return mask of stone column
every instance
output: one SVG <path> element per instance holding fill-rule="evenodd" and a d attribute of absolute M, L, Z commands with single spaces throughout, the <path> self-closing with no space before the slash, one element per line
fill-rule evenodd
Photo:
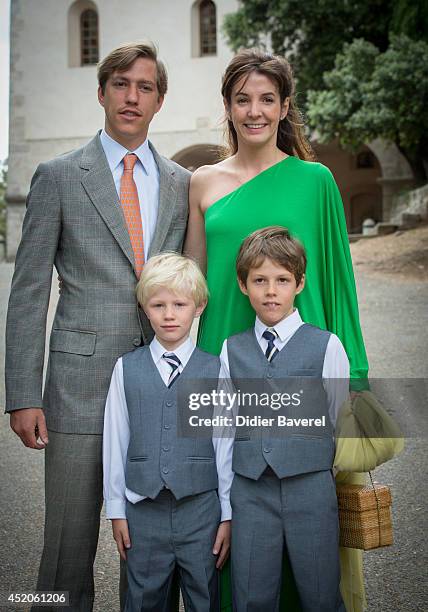
<path fill-rule="evenodd" d="M 407 161 L 399 151 L 395 144 L 379 139 L 377 139 L 368 145 L 378 159 L 382 170 L 382 177 L 377 179 L 382 188 L 382 220 L 387 223 L 391 221 L 393 207 L 394 197 L 399 194 L 402 190 L 411 186 L 413 182 L 413 174 Z"/>
<path fill-rule="evenodd" d="M 382 178 L 377 179 L 382 188 L 382 216 L 383 222 L 391 222 L 394 215 L 395 201 L 400 192 L 411 187 L 413 183 L 412 177 Z"/>

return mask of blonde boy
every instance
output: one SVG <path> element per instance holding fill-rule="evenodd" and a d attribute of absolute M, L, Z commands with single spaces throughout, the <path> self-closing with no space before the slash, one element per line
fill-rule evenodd
<path fill-rule="evenodd" d="M 151 343 L 121 357 L 115 366 L 106 405 L 104 428 L 104 493 L 107 518 L 112 519 L 113 533 L 121 558 L 126 559 L 129 588 L 125 608 L 126 612 L 140 612 L 166 609 L 171 584 L 175 566 L 179 569 L 181 588 L 186 608 L 210 612 L 218 609 L 218 569 L 223 565 L 229 551 L 231 511 L 228 498 L 232 475 L 229 467 L 228 474 L 217 451 L 215 439 L 188 439 L 177 435 L 177 385 L 186 379 L 218 378 L 219 359 L 196 348 L 189 335 L 193 320 L 202 313 L 207 301 L 207 290 L 205 280 L 197 265 L 191 259 L 172 253 L 164 253 L 150 259 L 146 264 L 137 287 L 137 297 L 155 332 L 155 337 Z"/>

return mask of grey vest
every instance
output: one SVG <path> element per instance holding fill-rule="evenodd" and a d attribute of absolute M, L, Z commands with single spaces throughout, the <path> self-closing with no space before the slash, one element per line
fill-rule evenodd
<path fill-rule="evenodd" d="M 165 486 L 170 489 L 176 499 L 214 489 L 218 486 L 217 471 L 212 439 L 208 437 L 177 437 L 177 391 L 179 384 L 188 379 L 218 379 L 220 363 L 219 358 L 204 352 L 196 348 L 180 376 L 169 389 L 164 383 L 153 361 L 149 347 L 145 346 L 123 356 L 124 388 L 129 416 L 130 440 L 127 454 L 125 477 L 127 488 L 141 495 L 154 499 Z"/>
<path fill-rule="evenodd" d="M 258 343 L 253 329 L 231 337 L 227 343 L 230 374 L 236 389 L 252 385 L 254 391 L 254 379 L 259 379 L 260 383 L 256 381 L 260 390 L 268 389 L 277 382 L 278 387 L 284 389 L 282 381 L 289 377 L 306 377 L 299 380 L 299 386 L 304 387 L 304 396 L 305 412 L 310 411 L 313 416 L 319 417 L 324 416 L 329 425 L 327 398 L 322 382 L 322 373 L 325 355 L 330 333 L 304 323 L 271 362 L 268 361 Z M 257 480 L 269 465 L 278 477 L 282 478 L 304 473 L 331 469 L 334 456 L 334 445 L 331 429 L 317 431 L 313 426 L 310 430 L 294 432 L 287 429 L 287 435 L 279 435 L 281 427 L 274 430 L 259 428 L 237 428 L 233 454 L 233 470 L 242 476 Z M 270 416 L 275 417 L 275 413 L 269 408 Z"/>

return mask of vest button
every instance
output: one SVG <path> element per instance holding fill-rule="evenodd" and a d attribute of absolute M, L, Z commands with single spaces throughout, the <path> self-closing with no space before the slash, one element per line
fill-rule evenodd
<path fill-rule="evenodd" d="M 170 448 L 168 447 L 163 447 L 162 451 L 163 450 L 165 452 L 171 451 L 170 450 Z"/>
<path fill-rule="evenodd" d="M 267 378 L 272 378 L 273 376 L 274 375 L 270 372 L 267 373 Z"/>
<path fill-rule="evenodd" d="M 162 472 L 165 474 L 169 473 L 169 469 L 165 467 L 163 469 L 162 467 Z"/>
<path fill-rule="evenodd" d="M 272 449 L 267 447 L 263 449 L 263 452 L 268 453 L 271 451 L 271 450 Z"/>
<path fill-rule="evenodd" d="M 164 424 L 164 429 L 168 429 L 166 430 L 170 429 L 170 425 L 168 424 Z"/>
<path fill-rule="evenodd" d="M 172 405 L 172 401 L 167 401 L 166 404 L 167 407 L 171 407 Z"/>
<path fill-rule="evenodd" d="M 134 338 L 132 342 L 135 347 L 139 347 L 141 344 L 141 338 L 135 337 L 137 338 Z"/>

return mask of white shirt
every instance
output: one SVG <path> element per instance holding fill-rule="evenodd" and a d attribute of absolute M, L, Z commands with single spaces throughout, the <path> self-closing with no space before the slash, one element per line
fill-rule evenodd
<path fill-rule="evenodd" d="M 349 394 L 349 382 L 350 370 L 348 358 L 342 344 L 336 335 L 331 334 L 326 349 L 322 373 L 323 385 L 326 393 L 330 420 L 334 428 L 337 418 L 338 412 Z M 293 313 L 273 327 L 279 336 L 273 342 L 280 352 L 299 328 L 304 324 L 296 308 Z M 218 439 L 226 474 L 232 463 L 233 447 L 234 439 L 230 433 Z M 220 379 L 230 379 L 230 372 L 226 339 L 223 344 L 220 356 L 221 364 Z M 262 335 L 268 327 L 256 316 L 255 329 L 256 338 L 264 354 L 269 343 Z M 329 384 L 329 379 L 334 379 L 334 384 Z"/>
<path fill-rule="evenodd" d="M 146 498 L 126 488 L 125 481 L 125 469 L 127 452 L 130 438 L 129 418 L 124 389 L 122 358 L 119 358 L 113 371 L 105 408 L 103 442 L 103 461 L 104 495 L 106 514 L 107 518 L 126 518 L 126 499 L 133 504 Z M 228 453 L 225 454 L 217 438 L 213 438 L 213 445 L 216 457 L 216 461 L 219 483 L 218 491 L 221 507 L 221 521 L 231 520 L 231 510 L 229 496 L 233 475 Z M 167 351 L 155 337 L 150 344 L 151 356 L 166 386 L 171 372 L 171 367 L 161 356 Z M 195 346 L 192 340 L 189 338 L 172 352 L 181 360 L 180 372 L 184 369 L 194 350 Z"/>
<path fill-rule="evenodd" d="M 133 176 L 137 189 L 140 207 L 144 240 L 144 246 L 145 260 L 148 256 L 148 252 L 155 230 L 158 212 L 159 202 L 159 171 L 147 139 L 138 148 L 133 151 L 129 151 L 102 130 L 100 136 L 100 140 L 113 176 L 116 189 L 120 201 L 120 184 L 123 172 L 123 159 L 126 154 L 132 152 L 137 156 L 137 161 L 134 167 Z"/>

